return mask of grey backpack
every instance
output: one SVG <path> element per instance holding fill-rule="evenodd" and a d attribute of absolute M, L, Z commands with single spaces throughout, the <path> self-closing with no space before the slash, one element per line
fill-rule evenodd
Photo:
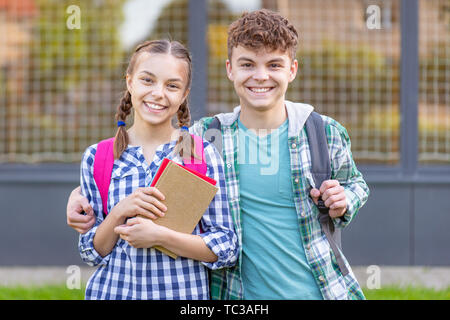
<path fill-rule="evenodd" d="M 326 135 L 325 126 L 321 116 L 317 112 L 312 112 L 306 121 L 305 126 L 310 150 L 311 162 L 311 171 L 316 188 L 320 188 L 323 181 L 331 179 L 331 169 L 330 158 L 328 152 L 328 143 Z M 329 209 L 324 205 L 324 201 L 320 197 L 317 206 L 319 213 L 319 221 L 322 228 L 336 257 L 336 261 L 343 275 L 347 275 L 349 271 L 345 264 L 340 251 L 341 243 L 341 234 L 340 229 L 336 229 L 332 220 L 329 214 Z M 218 118 L 214 117 L 213 121 L 208 126 L 204 136 L 210 143 L 214 144 L 219 153 L 223 156 L 222 151 L 221 125 Z"/>

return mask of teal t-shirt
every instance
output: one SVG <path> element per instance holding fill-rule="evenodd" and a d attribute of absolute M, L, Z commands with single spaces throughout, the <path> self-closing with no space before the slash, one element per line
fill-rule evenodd
<path fill-rule="evenodd" d="M 252 130 L 248 130 L 239 120 L 239 160 L 240 200 L 242 228 L 242 278 L 244 290 L 244 298 L 253 300 L 286 299 L 323 299 L 307 262 L 301 238 L 291 183 L 290 158 L 288 146 L 288 119 L 279 128 L 266 135 L 256 135 Z"/>

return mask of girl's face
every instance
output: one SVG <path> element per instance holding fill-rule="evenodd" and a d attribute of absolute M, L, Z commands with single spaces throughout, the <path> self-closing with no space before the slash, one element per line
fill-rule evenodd
<path fill-rule="evenodd" d="M 153 125 L 170 125 L 172 117 L 176 114 L 180 106 L 186 98 L 189 92 L 187 87 L 188 81 L 188 66 L 186 62 L 169 54 L 157 54 L 144 52 L 139 55 L 132 75 L 127 75 L 127 88 L 131 95 L 132 104 L 135 111 L 135 116 L 134 121 L 144 121 L 148 124 Z"/>

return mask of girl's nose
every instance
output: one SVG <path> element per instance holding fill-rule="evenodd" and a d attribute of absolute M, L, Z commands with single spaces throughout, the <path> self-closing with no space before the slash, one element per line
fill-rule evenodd
<path fill-rule="evenodd" d="M 161 86 L 156 86 L 154 87 L 153 88 L 153 89 L 150 94 L 155 98 L 159 98 L 162 97 L 162 90 Z"/>

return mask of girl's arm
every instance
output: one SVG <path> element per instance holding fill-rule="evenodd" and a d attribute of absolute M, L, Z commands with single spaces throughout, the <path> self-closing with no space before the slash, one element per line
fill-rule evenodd
<path fill-rule="evenodd" d="M 96 145 L 89 147 L 85 152 L 81 164 L 81 188 L 82 193 L 90 203 L 93 209 L 96 220 L 93 228 L 79 237 L 79 250 L 83 261 L 93 266 L 100 264 L 106 264 L 108 260 L 108 256 L 114 247 L 118 239 L 118 235 L 114 231 L 114 227 L 123 224 L 127 217 L 133 217 L 139 214 L 154 220 L 158 216 L 162 216 L 166 208 L 158 199 L 165 197 L 155 188 L 140 188 L 136 190 L 130 195 L 118 203 L 110 212 L 104 220 L 103 217 L 103 209 L 101 197 L 93 176 L 93 166 L 96 150 Z"/>
<path fill-rule="evenodd" d="M 161 246 L 171 251 L 177 255 L 201 261 L 210 262 L 214 262 L 217 260 L 217 256 L 208 248 L 203 240 L 200 236 L 178 232 L 156 224 L 149 219 L 138 217 L 127 220 L 126 225 L 118 226 L 113 230 L 123 239 L 136 248 L 147 248 L 155 246 Z"/>
<path fill-rule="evenodd" d="M 78 245 L 79 250 L 82 260 L 91 266 L 105 265 L 109 262 L 109 257 L 100 255 L 94 248 L 94 239 L 96 232 L 103 220 L 102 210 L 103 210 L 102 202 L 100 194 L 93 177 L 93 167 L 96 151 L 96 146 L 94 145 L 87 148 L 83 155 L 81 163 L 81 171 L 80 178 L 81 194 L 86 197 L 92 208 L 95 219 L 95 222 L 93 227 L 85 233 L 80 235 Z"/>
<path fill-rule="evenodd" d="M 238 252 L 238 243 L 228 205 L 223 168 L 223 162 L 215 148 L 210 143 L 204 143 L 205 157 L 208 166 L 207 175 L 217 181 L 217 186 L 219 189 L 201 220 L 204 233 L 198 234 L 188 234 L 180 233 L 158 225 L 146 219 L 139 218 L 128 220 L 127 225 L 116 227 L 114 231 L 136 248 L 148 248 L 157 245 L 163 246 L 178 255 L 201 261 L 208 267 L 214 269 L 222 267 L 234 265 L 237 260 Z"/>
<path fill-rule="evenodd" d="M 114 228 L 123 224 L 126 219 L 140 215 L 144 216 L 150 219 L 154 219 L 160 216 L 162 217 L 167 208 L 157 199 L 164 200 L 164 195 L 157 189 L 153 187 L 138 188 L 133 193 L 122 200 L 113 208 L 98 228 L 93 243 L 97 252 L 103 257 L 110 253 L 114 247 L 120 235 L 114 232 Z"/>
<path fill-rule="evenodd" d="M 234 266 L 237 261 L 239 253 L 239 247 L 237 234 L 236 234 L 232 217 L 232 213 L 230 209 L 226 186 L 224 167 L 222 158 L 214 145 L 204 141 L 204 153 L 207 164 L 207 175 L 217 181 L 216 185 L 219 189 L 209 207 L 203 216 L 201 222 L 204 232 L 199 234 L 209 249 L 218 257 L 216 262 L 210 263 L 204 263 L 209 269 L 215 269 Z"/>

